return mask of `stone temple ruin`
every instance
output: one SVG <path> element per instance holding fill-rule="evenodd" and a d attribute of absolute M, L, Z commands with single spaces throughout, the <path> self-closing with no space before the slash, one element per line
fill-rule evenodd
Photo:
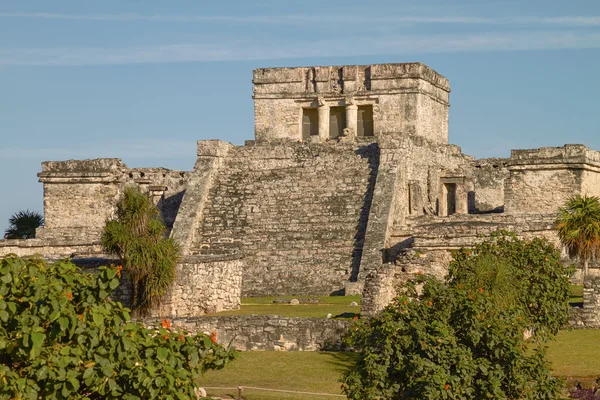
<path fill-rule="evenodd" d="M 557 209 L 568 196 L 578 193 L 600 195 L 600 153 L 580 145 L 512 151 L 509 158 L 476 159 L 462 153 L 460 147 L 448 143 L 449 80 L 421 63 L 256 69 L 254 74 L 255 139 L 240 147 L 218 140 L 198 141 L 196 163 L 192 171 L 181 172 L 158 168 L 129 168 L 118 159 L 45 161 L 38 176 L 44 187 L 45 226 L 38 230 L 36 239 L 0 241 L 0 254 L 31 255 L 37 253 L 51 259 L 71 256 L 78 260 L 105 258 L 99 245 L 99 235 L 125 185 L 137 185 L 149 193 L 159 207 L 172 236 L 181 244 L 183 254 L 175 283 L 159 314 L 175 317 L 190 317 L 239 307 L 241 296 L 363 294 L 363 313 L 375 313 L 392 299 L 395 285 L 418 271 L 443 275 L 453 249 L 475 244 L 483 235 L 504 228 L 526 238 L 543 236 L 558 244 L 553 224 Z"/>

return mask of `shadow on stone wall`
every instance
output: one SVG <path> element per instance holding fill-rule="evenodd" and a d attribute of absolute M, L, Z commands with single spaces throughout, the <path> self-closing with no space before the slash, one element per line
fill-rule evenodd
<path fill-rule="evenodd" d="M 354 238 L 354 245 L 352 258 L 350 282 L 356 282 L 359 274 L 368 222 L 379 168 L 380 158 L 380 150 L 377 143 L 372 143 L 358 149 L 355 153 L 363 158 L 368 158 L 369 166 L 371 170 L 367 187 L 365 192 L 364 199 L 356 229 L 356 234 Z"/>
<path fill-rule="evenodd" d="M 161 216 L 163 220 L 169 231 L 171 231 L 173 227 L 174 222 L 179 211 L 183 197 L 185 193 L 185 189 L 168 197 L 164 197 L 159 201 L 157 205 L 161 212 Z"/>

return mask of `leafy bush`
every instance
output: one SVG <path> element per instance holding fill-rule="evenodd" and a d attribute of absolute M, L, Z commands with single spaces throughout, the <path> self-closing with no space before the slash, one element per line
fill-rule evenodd
<path fill-rule="evenodd" d="M 50 264 L 40 259 L 26 259 L 7 257 L 0 264 L 0 399 L 149 399 L 153 398 L 176 399 L 194 398 L 195 379 L 206 370 L 221 368 L 236 355 L 218 345 L 206 335 L 190 335 L 183 331 L 172 330 L 168 320 L 164 320 L 159 329 L 146 329 L 141 324 L 130 321 L 128 310 L 119 303 L 110 300 L 109 293 L 119 285 L 120 267 L 101 267 L 98 275 L 84 274 L 72 263 L 63 261 Z"/>
<path fill-rule="evenodd" d="M 342 378 L 344 393 L 351 399 L 477 399 L 481 398 L 532 399 L 556 399 L 564 383 L 551 376 L 543 345 L 562 325 L 567 318 L 568 284 L 570 270 L 560 266 L 557 248 L 543 240 L 523 241 L 508 233 L 498 233 L 474 249 L 458 251 L 444 282 L 420 275 L 406 285 L 404 295 L 398 297 L 376 317 L 358 323 L 346 339 L 349 345 L 361 351 L 356 367 Z M 536 331 L 533 339 L 525 341 L 524 332 L 532 328 Z"/>
<path fill-rule="evenodd" d="M 560 261 L 560 251 L 545 239 L 521 240 L 513 233 L 502 231 L 491 234 L 489 239 L 471 249 L 463 249 L 454 253 L 454 260 L 450 265 L 447 281 L 455 285 L 462 284 L 474 290 L 482 287 L 502 303 L 511 302 L 503 306 L 519 308 L 529 327 L 540 339 L 551 338 L 568 322 L 569 296 L 570 291 L 569 278 L 575 270 L 571 267 L 565 268 Z M 487 264 L 488 276 L 482 276 L 481 263 Z M 502 279 L 498 280 L 498 275 L 493 273 L 493 269 L 504 270 Z"/>
<path fill-rule="evenodd" d="M 148 196 L 140 192 L 139 188 L 127 187 L 116 205 L 116 214 L 114 219 L 107 221 L 101 240 L 102 245 L 107 253 L 117 255 L 133 285 L 133 310 L 142 314 L 148 313 L 149 309 L 159 304 L 161 299 L 167 292 L 175 276 L 175 269 L 179 254 L 179 247 L 173 239 L 166 237 L 166 228 L 160 217 L 159 211 Z"/>
<path fill-rule="evenodd" d="M 408 294 L 396 299 L 376 317 L 357 324 L 348 339 L 349 344 L 361 350 L 361 355 L 354 369 L 344 376 L 342 388 L 349 399 L 484 399 L 555 399 L 561 388 L 561 382 L 551 377 L 543 347 L 537 347 L 530 353 L 523 338 L 524 318 L 511 310 L 498 310 L 487 291 L 447 285 L 432 278 L 423 278 L 409 284 Z M 417 295 L 414 283 L 424 283 L 421 295 Z"/>

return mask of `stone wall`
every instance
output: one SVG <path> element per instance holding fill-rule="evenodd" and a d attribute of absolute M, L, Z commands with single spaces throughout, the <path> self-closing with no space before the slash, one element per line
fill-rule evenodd
<path fill-rule="evenodd" d="M 568 197 L 578 193 L 599 194 L 600 190 L 598 186 L 600 179 L 600 153 L 589 149 L 582 145 L 566 145 L 562 147 L 543 148 L 526 150 L 513 150 L 508 164 L 508 168 L 510 173 L 505 186 L 505 209 L 507 213 L 515 214 L 532 213 L 556 213 L 558 208 L 563 205 Z"/>
<path fill-rule="evenodd" d="M 189 256 L 182 259 L 177 266 L 176 273 L 176 278 L 169 292 L 159 308 L 152 311 L 155 316 L 179 318 L 195 316 L 223 311 L 238 309 L 240 306 L 242 282 L 242 263 L 239 255 L 234 255 L 214 257 L 208 256 Z"/>
<path fill-rule="evenodd" d="M 173 171 L 162 168 L 129 168 L 118 159 L 97 159 L 93 160 L 75 160 L 42 162 L 42 171 L 38 175 L 44 186 L 44 208 L 45 226 L 39 229 L 36 236 L 40 238 L 73 240 L 94 242 L 98 240 L 107 219 L 112 216 L 116 202 L 124 187 L 131 185 L 138 185 L 144 192 L 148 192 L 159 207 L 167 227 L 171 228 L 180 205 L 187 178 L 187 172 Z"/>
<path fill-rule="evenodd" d="M 357 145 L 350 143 L 307 144 L 286 142 L 231 148 L 208 191 L 190 249 L 189 254 L 221 254 L 242 251 L 244 259 L 243 295 L 312 294 L 329 294 L 344 288 L 344 283 L 356 275 L 363 244 L 366 221 L 369 211 L 369 198 L 378 165 L 377 145 Z M 182 208 L 187 207 L 185 199 Z"/>
<path fill-rule="evenodd" d="M 589 276 L 584 279 L 583 304 L 583 308 L 573 308 L 570 313 L 570 317 L 569 324 L 572 328 L 579 329 L 591 328 L 598 329 L 600 328 L 600 276 Z"/>
<path fill-rule="evenodd" d="M 239 350 L 295 351 L 340 350 L 344 348 L 341 341 L 352 321 L 331 319 L 313 318 L 287 318 L 274 315 L 251 315 L 247 316 L 210 316 L 195 318 L 181 318 L 172 320 L 172 326 L 182 328 L 192 333 L 204 333 L 211 334 L 215 332 L 218 343 L 227 346 L 232 346 Z M 149 325 L 156 326 L 158 321 L 146 320 Z"/>
<path fill-rule="evenodd" d="M 286 68 L 263 68 L 254 71 L 253 80 L 254 86 L 255 134 L 256 140 L 289 139 L 302 141 L 303 109 L 319 110 L 319 134 L 317 138 L 321 142 L 330 138 L 329 125 L 330 107 L 345 107 L 347 127 L 356 132 L 356 107 L 372 106 L 374 135 L 378 137 L 394 136 L 400 133 L 421 136 L 439 143 L 448 143 L 448 112 L 450 87 L 448 80 L 423 64 L 417 63 L 398 64 L 382 64 L 362 66 L 333 66 Z"/>
<path fill-rule="evenodd" d="M 504 190 L 505 180 L 509 177 L 509 172 L 507 168 L 508 159 L 498 158 L 477 159 L 473 164 L 471 172 L 474 185 L 470 207 L 470 213 L 477 213 L 503 212 L 505 197 Z"/>
<path fill-rule="evenodd" d="M 0 258 L 10 254 L 15 254 L 21 257 L 25 257 L 38 255 L 51 260 L 66 258 L 79 255 L 83 255 L 92 257 L 103 256 L 102 249 L 98 242 L 83 241 L 79 241 L 61 238 L 55 239 L 22 239 L 0 240 Z"/>

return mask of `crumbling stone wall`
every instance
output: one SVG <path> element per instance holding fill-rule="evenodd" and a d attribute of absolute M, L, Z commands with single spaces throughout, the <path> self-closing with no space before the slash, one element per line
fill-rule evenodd
<path fill-rule="evenodd" d="M 93 160 L 75 160 L 42 162 L 42 171 L 38 175 L 44 186 L 44 208 L 45 226 L 39 229 L 36 236 L 40 238 L 55 239 L 62 238 L 69 240 L 97 242 L 107 219 L 112 216 L 116 202 L 126 185 L 138 185 L 143 191 L 148 192 L 159 207 L 167 227 L 171 228 L 180 205 L 187 178 L 187 173 L 159 168 L 136 168 L 130 169 L 118 159 L 97 159 Z"/>
<path fill-rule="evenodd" d="M 428 274 L 442 280 L 447 273 L 449 264 L 452 260 L 452 252 L 461 248 L 470 248 L 488 238 L 492 232 L 500 230 L 513 231 L 522 239 L 545 238 L 555 245 L 560 245 L 554 226 L 555 215 L 539 214 L 505 215 L 507 214 L 457 214 L 441 218 L 434 216 L 424 216 L 412 219 L 412 242 L 399 253 L 397 258 L 371 271 L 364 288 L 361 310 L 365 315 L 371 315 L 383 309 L 397 294 L 397 289 L 418 273 Z M 564 263 L 570 262 L 565 254 Z"/>
<path fill-rule="evenodd" d="M 238 350 L 297 351 L 340 350 L 344 349 L 341 339 L 347 332 L 352 322 L 348 320 L 343 320 L 319 318 L 287 318 L 274 315 L 253 315 L 249 316 L 209 316 L 194 318 L 177 318 L 172 321 L 173 326 L 182 328 L 192 333 L 204 333 L 211 334 L 216 333 L 217 342 L 226 346 L 230 345 Z M 150 325 L 155 326 L 158 321 L 147 320 Z"/>
<path fill-rule="evenodd" d="M 0 240 L 0 258 L 10 254 L 14 254 L 20 257 L 28 257 L 38 255 L 47 259 L 54 260 L 71 257 L 74 255 L 84 255 L 88 257 L 94 257 L 103 256 L 102 249 L 98 242 L 80 241 L 62 238 L 52 239 L 37 239 L 22 239 Z"/>
<path fill-rule="evenodd" d="M 509 175 L 507 164 L 508 160 L 501 158 L 488 158 L 486 159 L 480 159 L 473 162 L 471 173 L 473 181 L 473 191 L 470 195 L 470 213 L 477 213 L 504 212 L 505 195 L 504 190 L 505 181 Z"/>
<path fill-rule="evenodd" d="M 234 254 L 227 256 L 188 256 L 183 258 L 176 267 L 176 278 L 160 307 L 153 311 L 154 315 L 178 318 L 195 316 L 229 310 L 239 309 L 241 299 L 242 277 L 242 264 L 239 254 Z"/>
<path fill-rule="evenodd" d="M 595 194 L 600 192 L 597 185 L 600 180 L 600 153 L 593 151 L 582 145 L 566 145 L 562 147 L 553 147 L 525 150 L 513 150 L 508 164 L 509 174 L 505 187 L 505 209 L 507 213 L 517 214 L 528 213 L 555 213 L 568 197 L 578 193 L 584 193 Z"/>
<path fill-rule="evenodd" d="M 583 303 L 582 307 L 573 308 L 570 313 L 569 325 L 574 329 L 600 328 L 600 276 L 589 276 L 584 279 Z"/>

